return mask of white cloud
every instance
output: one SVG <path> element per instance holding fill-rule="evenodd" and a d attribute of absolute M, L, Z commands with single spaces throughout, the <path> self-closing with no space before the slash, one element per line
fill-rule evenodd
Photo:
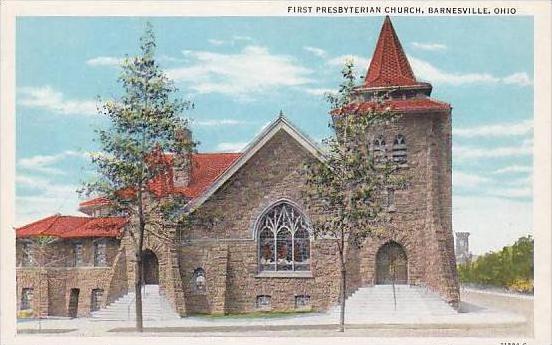
<path fill-rule="evenodd" d="M 498 169 L 493 172 L 493 174 L 498 174 L 517 173 L 523 173 L 532 172 L 533 169 L 532 166 L 513 165 Z"/>
<path fill-rule="evenodd" d="M 245 142 L 222 142 L 217 145 L 217 149 L 218 151 L 227 152 L 239 152 L 243 150 L 247 145 L 249 143 Z"/>
<path fill-rule="evenodd" d="M 218 46 L 223 45 L 227 42 L 223 40 L 211 39 L 209 39 L 208 42 L 213 45 Z"/>
<path fill-rule="evenodd" d="M 425 80 L 432 83 L 441 84 L 459 85 L 479 83 L 484 83 L 493 84 L 502 83 L 512 85 L 524 86 L 531 85 L 532 83 L 527 73 L 522 72 L 509 75 L 505 77 L 498 77 L 488 73 L 461 73 L 447 72 L 442 70 L 428 62 L 409 55 L 408 59 L 415 75 L 420 80 Z M 342 67 L 347 60 L 352 60 L 356 67 L 364 72 L 370 63 L 370 59 L 361 56 L 348 54 L 339 56 L 329 59 L 326 63 L 329 65 Z"/>
<path fill-rule="evenodd" d="M 104 56 L 100 56 L 87 60 L 86 63 L 87 65 L 94 66 L 120 66 L 122 63 L 124 59 L 123 58 L 115 57 Z"/>
<path fill-rule="evenodd" d="M 251 122 L 247 121 L 232 119 L 212 119 L 208 120 L 194 121 L 193 124 L 200 126 L 205 126 L 209 127 L 218 126 L 232 126 L 247 125 L 252 124 Z"/>
<path fill-rule="evenodd" d="M 505 184 L 509 186 L 528 187 L 532 187 L 533 180 L 533 176 L 534 175 L 530 174 L 528 176 L 511 179 L 505 182 Z"/>
<path fill-rule="evenodd" d="M 471 233 L 470 240 L 470 250 L 476 254 L 481 254 L 491 250 L 501 249 L 503 246 L 511 244 L 520 237 L 532 232 L 532 202 L 508 199 L 497 197 L 453 196 L 453 228 L 455 232 L 462 231 L 466 231 Z"/>
<path fill-rule="evenodd" d="M 338 56 L 328 60 L 327 64 L 331 66 L 343 67 L 346 61 L 352 60 L 354 65 L 359 69 L 364 70 L 362 69 L 367 69 L 370 63 L 370 59 L 356 55 L 355 55 L 347 54 L 349 55 L 344 55 Z"/>
<path fill-rule="evenodd" d="M 42 173 L 60 175 L 65 173 L 59 169 L 51 166 L 64 159 L 70 157 L 88 157 L 88 153 L 80 153 L 75 151 L 67 150 L 60 153 L 52 155 L 36 155 L 31 157 L 19 159 L 17 163 L 17 167 L 30 171 L 40 172 Z"/>
<path fill-rule="evenodd" d="M 25 195 L 18 195 L 16 198 L 16 225 L 21 226 L 31 222 L 59 212 L 66 214 L 77 214 L 76 207 L 79 201 L 76 191 L 79 186 L 54 183 L 50 180 L 39 177 L 18 174 L 16 177 L 16 184 L 26 189 L 30 192 Z"/>
<path fill-rule="evenodd" d="M 532 197 L 532 188 L 528 187 L 520 186 L 522 187 L 502 188 L 498 188 L 490 190 L 485 194 L 506 198 L 528 198 Z"/>
<path fill-rule="evenodd" d="M 303 49 L 315 55 L 316 56 L 323 58 L 327 56 L 327 52 L 324 50 L 320 48 L 309 46 L 304 46 Z"/>
<path fill-rule="evenodd" d="M 532 84 L 532 83 L 529 77 L 526 73 L 514 73 L 502 79 L 505 84 L 514 84 L 522 86 L 527 86 Z"/>
<path fill-rule="evenodd" d="M 498 83 L 513 84 L 521 86 L 526 86 L 532 84 L 527 73 L 517 73 L 501 78 L 488 73 L 453 73 L 444 71 L 434 66 L 429 62 L 410 56 L 408 58 L 412 66 L 415 75 L 422 80 L 426 80 L 430 82 L 435 83 L 458 85 L 478 83 L 487 83 L 494 84 Z"/>
<path fill-rule="evenodd" d="M 249 36 L 238 35 L 234 35 L 233 37 L 232 35 L 233 40 L 237 40 L 246 41 L 250 42 L 253 41 L 253 38 Z"/>
<path fill-rule="evenodd" d="M 532 145 L 530 140 L 526 140 L 518 146 L 507 146 L 486 148 L 470 146 L 458 146 L 460 145 L 453 146 L 453 155 L 455 159 L 463 160 L 470 159 L 496 158 L 511 157 L 528 156 L 532 155 Z"/>
<path fill-rule="evenodd" d="M 443 44 L 435 43 L 428 43 L 412 42 L 411 44 L 414 48 L 422 50 L 431 51 L 447 50 L 447 46 Z"/>
<path fill-rule="evenodd" d="M 304 91 L 309 94 L 311 95 L 318 96 L 323 96 L 329 93 L 336 93 L 336 90 L 327 88 L 304 88 Z"/>
<path fill-rule="evenodd" d="M 492 181 L 488 178 L 474 174 L 467 173 L 459 171 L 453 171 L 452 181 L 453 187 L 476 187 L 480 185 Z"/>
<path fill-rule="evenodd" d="M 33 108 L 39 108 L 56 113 L 61 114 L 92 115 L 97 114 L 97 106 L 95 101 L 89 100 L 71 100 L 65 99 L 63 93 L 55 90 L 49 86 L 44 86 L 42 87 L 23 87 L 18 89 L 20 97 L 18 99 L 18 103 L 23 106 Z"/>
<path fill-rule="evenodd" d="M 453 129 L 453 135 L 466 138 L 481 137 L 493 137 L 516 136 L 523 136 L 532 133 L 533 125 L 533 120 L 527 120 L 516 123 L 501 123 L 489 125 L 485 125 L 469 128 L 465 128 Z"/>
<path fill-rule="evenodd" d="M 192 90 L 199 93 L 219 93 L 248 99 L 254 94 L 273 90 L 282 87 L 301 86 L 312 82 L 310 76 L 313 71 L 300 65 L 293 57 L 284 55 L 273 55 L 264 47 L 250 45 L 243 48 L 241 52 L 233 54 L 226 54 L 203 51 L 184 51 L 183 53 L 195 61 L 189 66 L 171 69 L 167 71 L 168 76 L 174 80 L 187 83 Z"/>
<path fill-rule="evenodd" d="M 487 73 L 468 73 L 464 74 L 456 73 L 451 73 L 443 71 L 426 61 L 409 56 L 409 59 L 415 74 L 418 78 L 429 81 L 433 83 L 439 83 L 457 85 L 475 83 L 496 83 L 500 81 L 500 79 Z"/>

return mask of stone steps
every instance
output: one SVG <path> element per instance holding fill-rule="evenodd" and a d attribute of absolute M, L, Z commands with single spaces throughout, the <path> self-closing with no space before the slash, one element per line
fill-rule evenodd
<path fill-rule="evenodd" d="M 172 320 L 180 318 L 178 314 L 172 310 L 172 308 L 164 296 L 160 295 L 158 285 L 144 285 L 142 292 L 142 310 L 143 320 L 151 321 L 158 320 Z M 91 313 L 91 318 L 98 320 L 135 320 L 135 292 L 129 292 L 129 293 L 102 309 Z"/>
<path fill-rule="evenodd" d="M 345 314 L 346 320 L 355 321 L 382 319 L 405 318 L 420 318 L 434 316 L 452 315 L 457 313 L 454 309 L 445 302 L 436 294 L 421 287 L 405 285 L 395 285 L 396 307 L 393 296 L 393 287 L 390 285 L 377 285 L 372 287 L 367 287 L 361 288 L 347 298 Z M 332 317 L 338 317 L 340 313 L 340 305 L 332 307 L 329 312 Z"/>

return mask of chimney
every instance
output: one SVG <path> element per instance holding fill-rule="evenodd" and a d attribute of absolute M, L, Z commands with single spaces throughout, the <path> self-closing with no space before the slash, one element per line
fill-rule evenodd
<path fill-rule="evenodd" d="M 180 144 L 183 149 L 181 153 L 177 153 L 174 157 L 173 164 L 173 186 L 178 188 L 187 187 L 189 184 L 191 177 L 191 147 L 193 144 L 192 137 L 192 133 L 189 129 L 185 128 L 176 133 L 176 137 Z"/>

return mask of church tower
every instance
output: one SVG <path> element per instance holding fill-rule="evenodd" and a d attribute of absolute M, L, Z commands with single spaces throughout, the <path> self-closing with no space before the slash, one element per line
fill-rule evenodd
<path fill-rule="evenodd" d="M 431 98 L 432 85 L 416 78 L 388 15 L 384 21 L 372 58 L 362 85 L 356 88 L 354 108 L 362 112 L 377 106 L 376 98 L 385 95 L 384 106 L 402 115 L 396 123 L 386 125 L 368 134 L 372 148 L 401 165 L 401 170 L 409 176 L 409 186 L 403 190 L 389 191 L 388 211 L 392 219 L 385 239 L 369 238 L 362 249 L 351 253 L 352 265 L 348 270 L 361 274 L 349 276 L 349 283 L 352 288 L 382 284 L 390 284 L 391 280 L 398 284 L 406 284 L 423 286 L 437 293 L 450 304 L 457 307 L 459 299 L 459 291 L 454 249 L 454 240 L 452 228 L 452 176 L 451 105 Z M 400 265 L 390 265 L 391 258 L 399 258 Z"/>

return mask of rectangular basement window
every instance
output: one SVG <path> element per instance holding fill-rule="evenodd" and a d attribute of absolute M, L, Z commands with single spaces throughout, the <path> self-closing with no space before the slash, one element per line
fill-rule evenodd
<path fill-rule="evenodd" d="M 269 295 L 258 295 L 256 298 L 256 309 L 262 311 L 270 311 L 271 309 L 271 296 Z"/>
<path fill-rule="evenodd" d="M 310 296 L 308 295 L 296 295 L 295 298 L 295 308 L 299 310 L 306 310 L 310 309 Z"/>

